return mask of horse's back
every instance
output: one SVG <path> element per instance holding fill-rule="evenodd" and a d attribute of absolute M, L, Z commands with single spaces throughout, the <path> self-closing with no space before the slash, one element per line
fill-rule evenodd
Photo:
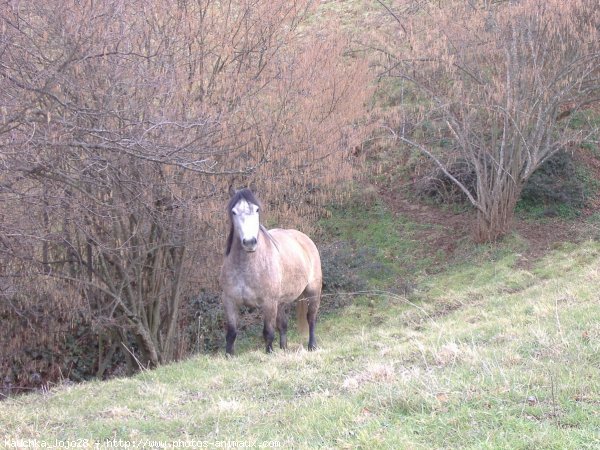
<path fill-rule="evenodd" d="M 282 256 L 282 263 L 285 267 L 284 272 L 290 277 L 305 278 L 308 284 L 322 283 L 322 275 L 320 258 L 318 250 L 313 241 L 305 234 L 297 230 L 291 229 L 273 229 L 269 231 L 276 243 Z"/>

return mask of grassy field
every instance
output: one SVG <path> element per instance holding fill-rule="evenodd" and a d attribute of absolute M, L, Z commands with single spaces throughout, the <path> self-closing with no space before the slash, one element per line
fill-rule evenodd
<path fill-rule="evenodd" d="M 292 332 L 289 351 L 265 355 L 259 333 L 244 332 L 235 358 L 205 355 L 130 378 L 60 387 L 44 394 L 33 394 L 3 401 L 0 410 L 0 448 L 24 448 L 33 442 L 65 446 L 112 448 L 130 445 L 181 448 L 251 446 L 285 448 L 534 448 L 579 449 L 600 447 L 600 243 L 592 241 L 561 245 L 538 262 L 524 261 L 519 251 L 525 244 L 515 237 L 504 244 L 474 248 L 462 262 L 448 265 L 444 270 L 431 276 L 414 261 L 415 286 L 406 296 L 379 291 L 356 293 L 348 306 L 323 315 L 318 328 L 319 349 L 311 354 L 300 347 L 300 338 Z M 374 289 L 393 289 L 391 279 L 404 273 L 390 261 L 393 251 L 404 253 L 397 265 L 408 264 L 415 248 L 410 238 L 416 224 L 391 220 L 386 210 L 378 207 L 373 211 L 381 220 L 371 221 L 377 233 L 367 233 L 358 221 L 354 237 L 367 240 L 366 245 L 390 244 L 371 256 L 381 263 L 383 278 L 368 270 L 363 274 Z M 340 216 L 330 229 L 346 236 L 348 216 Z"/>

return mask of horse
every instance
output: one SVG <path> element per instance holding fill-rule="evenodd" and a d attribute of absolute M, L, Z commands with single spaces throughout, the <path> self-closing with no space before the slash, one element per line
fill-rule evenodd
<path fill-rule="evenodd" d="M 308 236 L 297 230 L 279 228 L 268 230 L 260 223 L 260 214 L 261 204 L 250 189 L 244 188 L 234 193 L 227 205 L 230 227 L 223 264 L 221 270 L 219 280 L 222 291 L 222 300 L 226 321 L 226 355 L 230 356 L 234 355 L 234 344 L 237 334 L 239 308 L 243 305 L 252 308 L 260 308 L 264 322 L 263 335 L 267 353 L 272 353 L 276 327 L 279 334 L 280 349 L 287 350 L 287 306 L 298 299 L 297 310 L 298 328 L 305 335 L 307 323 L 309 332 L 308 351 L 316 350 L 315 326 L 320 303 L 322 286 L 322 272 L 319 252 L 315 244 Z"/>

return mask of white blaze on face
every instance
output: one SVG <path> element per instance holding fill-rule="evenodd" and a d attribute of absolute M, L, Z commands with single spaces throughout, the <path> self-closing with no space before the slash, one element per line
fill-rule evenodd
<path fill-rule="evenodd" d="M 252 252 L 256 250 L 260 226 L 259 221 L 259 210 L 258 206 L 247 202 L 246 200 L 242 199 L 232 208 L 232 218 L 234 227 L 240 239 L 241 244 L 245 251 Z"/>

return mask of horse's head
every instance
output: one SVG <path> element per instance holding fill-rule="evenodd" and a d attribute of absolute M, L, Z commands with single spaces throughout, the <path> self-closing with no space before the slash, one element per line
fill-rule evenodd
<path fill-rule="evenodd" d="M 260 229 L 259 213 L 260 207 L 260 203 L 249 189 L 243 189 L 236 192 L 229 202 L 228 207 L 232 227 L 228 244 L 227 253 L 229 253 L 233 239 L 238 238 L 243 249 L 247 252 L 255 252 L 257 247 Z"/>

